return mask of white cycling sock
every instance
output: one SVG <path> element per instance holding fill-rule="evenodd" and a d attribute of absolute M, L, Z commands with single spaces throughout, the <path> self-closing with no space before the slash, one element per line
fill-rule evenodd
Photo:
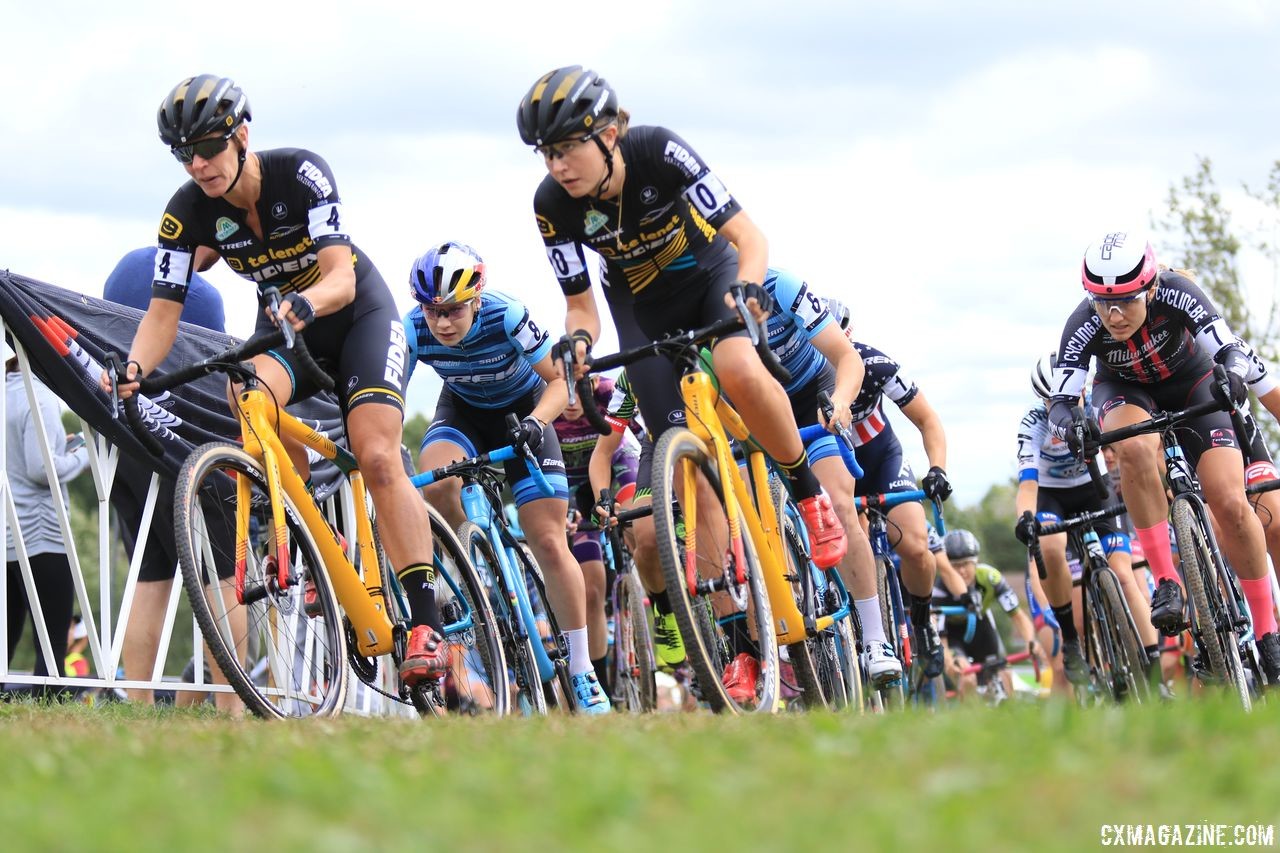
<path fill-rule="evenodd" d="M 589 654 L 588 635 L 587 627 L 563 631 L 569 647 L 569 670 L 571 677 L 594 670 Z"/>
<path fill-rule="evenodd" d="M 853 602 L 861 624 L 864 642 L 870 642 L 874 641 L 887 643 L 887 637 L 885 636 L 879 598 L 874 596 L 866 599 L 857 600 Z"/>

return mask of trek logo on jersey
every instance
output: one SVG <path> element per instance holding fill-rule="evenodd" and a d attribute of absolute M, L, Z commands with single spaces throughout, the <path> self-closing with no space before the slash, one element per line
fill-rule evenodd
<path fill-rule="evenodd" d="M 228 217 L 220 217 L 216 220 L 215 227 L 215 236 L 219 242 L 224 241 L 239 230 L 239 225 Z"/>
<path fill-rule="evenodd" d="M 697 177 L 702 172 L 702 166 L 690 152 L 673 140 L 669 140 L 666 145 L 663 156 L 669 162 L 677 163 L 693 177 Z"/>
<path fill-rule="evenodd" d="M 298 180 L 314 191 L 322 198 L 327 198 L 332 192 L 332 184 L 320 168 L 308 161 L 304 161 L 299 167 L 297 174 Z"/>
<path fill-rule="evenodd" d="M 642 203 L 646 204 L 651 204 L 657 200 L 659 194 L 657 189 L 652 186 L 646 186 L 641 190 L 640 197 Z"/>
<path fill-rule="evenodd" d="M 183 227 L 182 223 L 170 214 L 166 212 L 163 216 L 159 228 L 159 235 L 164 238 L 172 240 L 176 239 L 183 231 Z"/>
<path fill-rule="evenodd" d="M 586 235 L 591 236 L 607 224 L 608 219 L 607 215 L 594 209 L 591 209 L 586 212 L 584 219 L 584 228 Z"/>
<path fill-rule="evenodd" d="M 276 202 L 271 209 L 271 214 L 274 219 L 281 220 L 285 218 L 288 214 L 288 207 L 282 202 Z"/>
<path fill-rule="evenodd" d="M 556 232 L 554 227 L 550 220 L 540 214 L 535 214 L 535 218 L 537 222 L 540 234 L 545 238 L 550 238 L 555 236 Z"/>
<path fill-rule="evenodd" d="M 406 351 L 406 340 L 403 322 L 399 320 L 392 320 L 390 324 L 390 340 L 387 354 L 384 380 L 398 388 L 403 389 L 404 385 L 404 370 Z"/>

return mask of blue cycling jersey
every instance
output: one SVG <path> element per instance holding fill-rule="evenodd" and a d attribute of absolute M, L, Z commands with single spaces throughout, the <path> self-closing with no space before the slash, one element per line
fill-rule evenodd
<path fill-rule="evenodd" d="M 553 345 L 547 332 L 532 320 L 527 308 L 518 300 L 496 291 L 487 290 L 480 296 L 480 307 L 471 328 L 457 345 L 447 346 L 439 342 L 430 331 L 421 306 L 416 306 L 403 318 L 410 352 L 409 366 L 410 374 L 419 361 L 430 365 L 453 393 L 472 406 L 488 409 L 500 408 L 543 386 L 543 380 L 532 367 L 548 355 Z"/>
<path fill-rule="evenodd" d="M 811 341 L 831 320 L 825 301 L 813 293 L 805 281 L 790 273 L 770 268 L 763 284 L 774 300 L 774 306 L 768 320 L 767 331 L 769 347 L 791 374 L 791 381 L 784 386 L 788 394 L 794 393 L 814 379 L 826 363 L 826 359 Z"/>

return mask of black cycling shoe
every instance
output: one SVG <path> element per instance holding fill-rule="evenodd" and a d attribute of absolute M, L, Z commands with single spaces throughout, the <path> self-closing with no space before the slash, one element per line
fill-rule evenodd
<path fill-rule="evenodd" d="M 923 627 L 917 626 L 915 630 L 916 652 L 923 666 L 923 671 L 926 678 L 931 679 L 941 676 L 944 670 L 944 660 L 942 644 L 936 628 L 931 620 L 925 622 Z"/>
<path fill-rule="evenodd" d="M 1265 675 L 1269 684 L 1280 684 L 1280 634 L 1273 632 L 1265 635 L 1258 640 L 1257 645 Z"/>
<path fill-rule="evenodd" d="M 1182 590 L 1178 583 L 1167 578 L 1161 580 L 1152 598 L 1151 605 L 1151 621 L 1153 626 L 1168 635 L 1173 635 L 1179 632 L 1185 624 L 1183 619 L 1184 601 Z"/>
<path fill-rule="evenodd" d="M 1079 639 L 1072 641 L 1063 641 L 1061 649 L 1064 673 L 1069 683 L 1075 686 L 1083 686 L 1089 683 L 1089 668 L 1083 657 Z"/>

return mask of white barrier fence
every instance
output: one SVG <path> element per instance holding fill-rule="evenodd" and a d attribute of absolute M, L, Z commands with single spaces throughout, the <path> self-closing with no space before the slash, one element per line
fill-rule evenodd
<path fill-rule="evenodd" d="M 0 684 L 66 688 L 141 689 L 186 692 L 197 694 L 232 691 L 228 685 L 208 683 L 204 676 L 206 655 L 199 629 L 193 619 L 179 622 L 178 615 L 182 583 L 177 566 L 160 626 L 154 669 L 141 678 L 131 672 L 129 681 L 120 674 L 123 650 L 146 546 L 151 537 L 160 484 L 159 476 L 152 476 L 123 587 L 117 597 L 116 556 L 121 550 L 110 497 L 120 459 L 119 449 L 83 423 L 96 501 L 96 555 L 81 555 L 73 534 L 70 511 L 57 478 L 50 436 L 44 433 L 43 420 L 37 416 L 40 449 L 49 478 L 49 486 L 73 580 L 76 606 L 87 630 L 89 676 L 40 676 L 9 670 L 8 596 L 24 594 L 22 589 L 10 589 L 9 571 L 0 573 L 0 598 L 6 605 L 0 612 Z M 35 639 L 44 660 L 52 662 L 54 657 L 11 489 L 7 460 L 7 429 L 0 429 L 0 496 L 5 510 L 0 515 L 0 538 L 9 530 L 13 532 L 17 561 L 35 629 Z M 413 710 L 372 690 L 353 678 L 345 712 L 366 715 L 401 715 Z M 180 672 L 164 672 L 175 631 L 190 631 L 194 660 L 192 683 L 179 680 Z M 349 487 L 345 486 L 323 506 L 330 519 L 342 517 L 353 524 L 355 508 Z M 13 340 L 26 392 L 26 402 L 32 411 L 39 411 L 36 390 L 25 350 Z M 0 424 L 7 424 L 7 394 L 0 394 Z M 97 578 L 98 598 L 93 602 L 86 578 Z"/>

